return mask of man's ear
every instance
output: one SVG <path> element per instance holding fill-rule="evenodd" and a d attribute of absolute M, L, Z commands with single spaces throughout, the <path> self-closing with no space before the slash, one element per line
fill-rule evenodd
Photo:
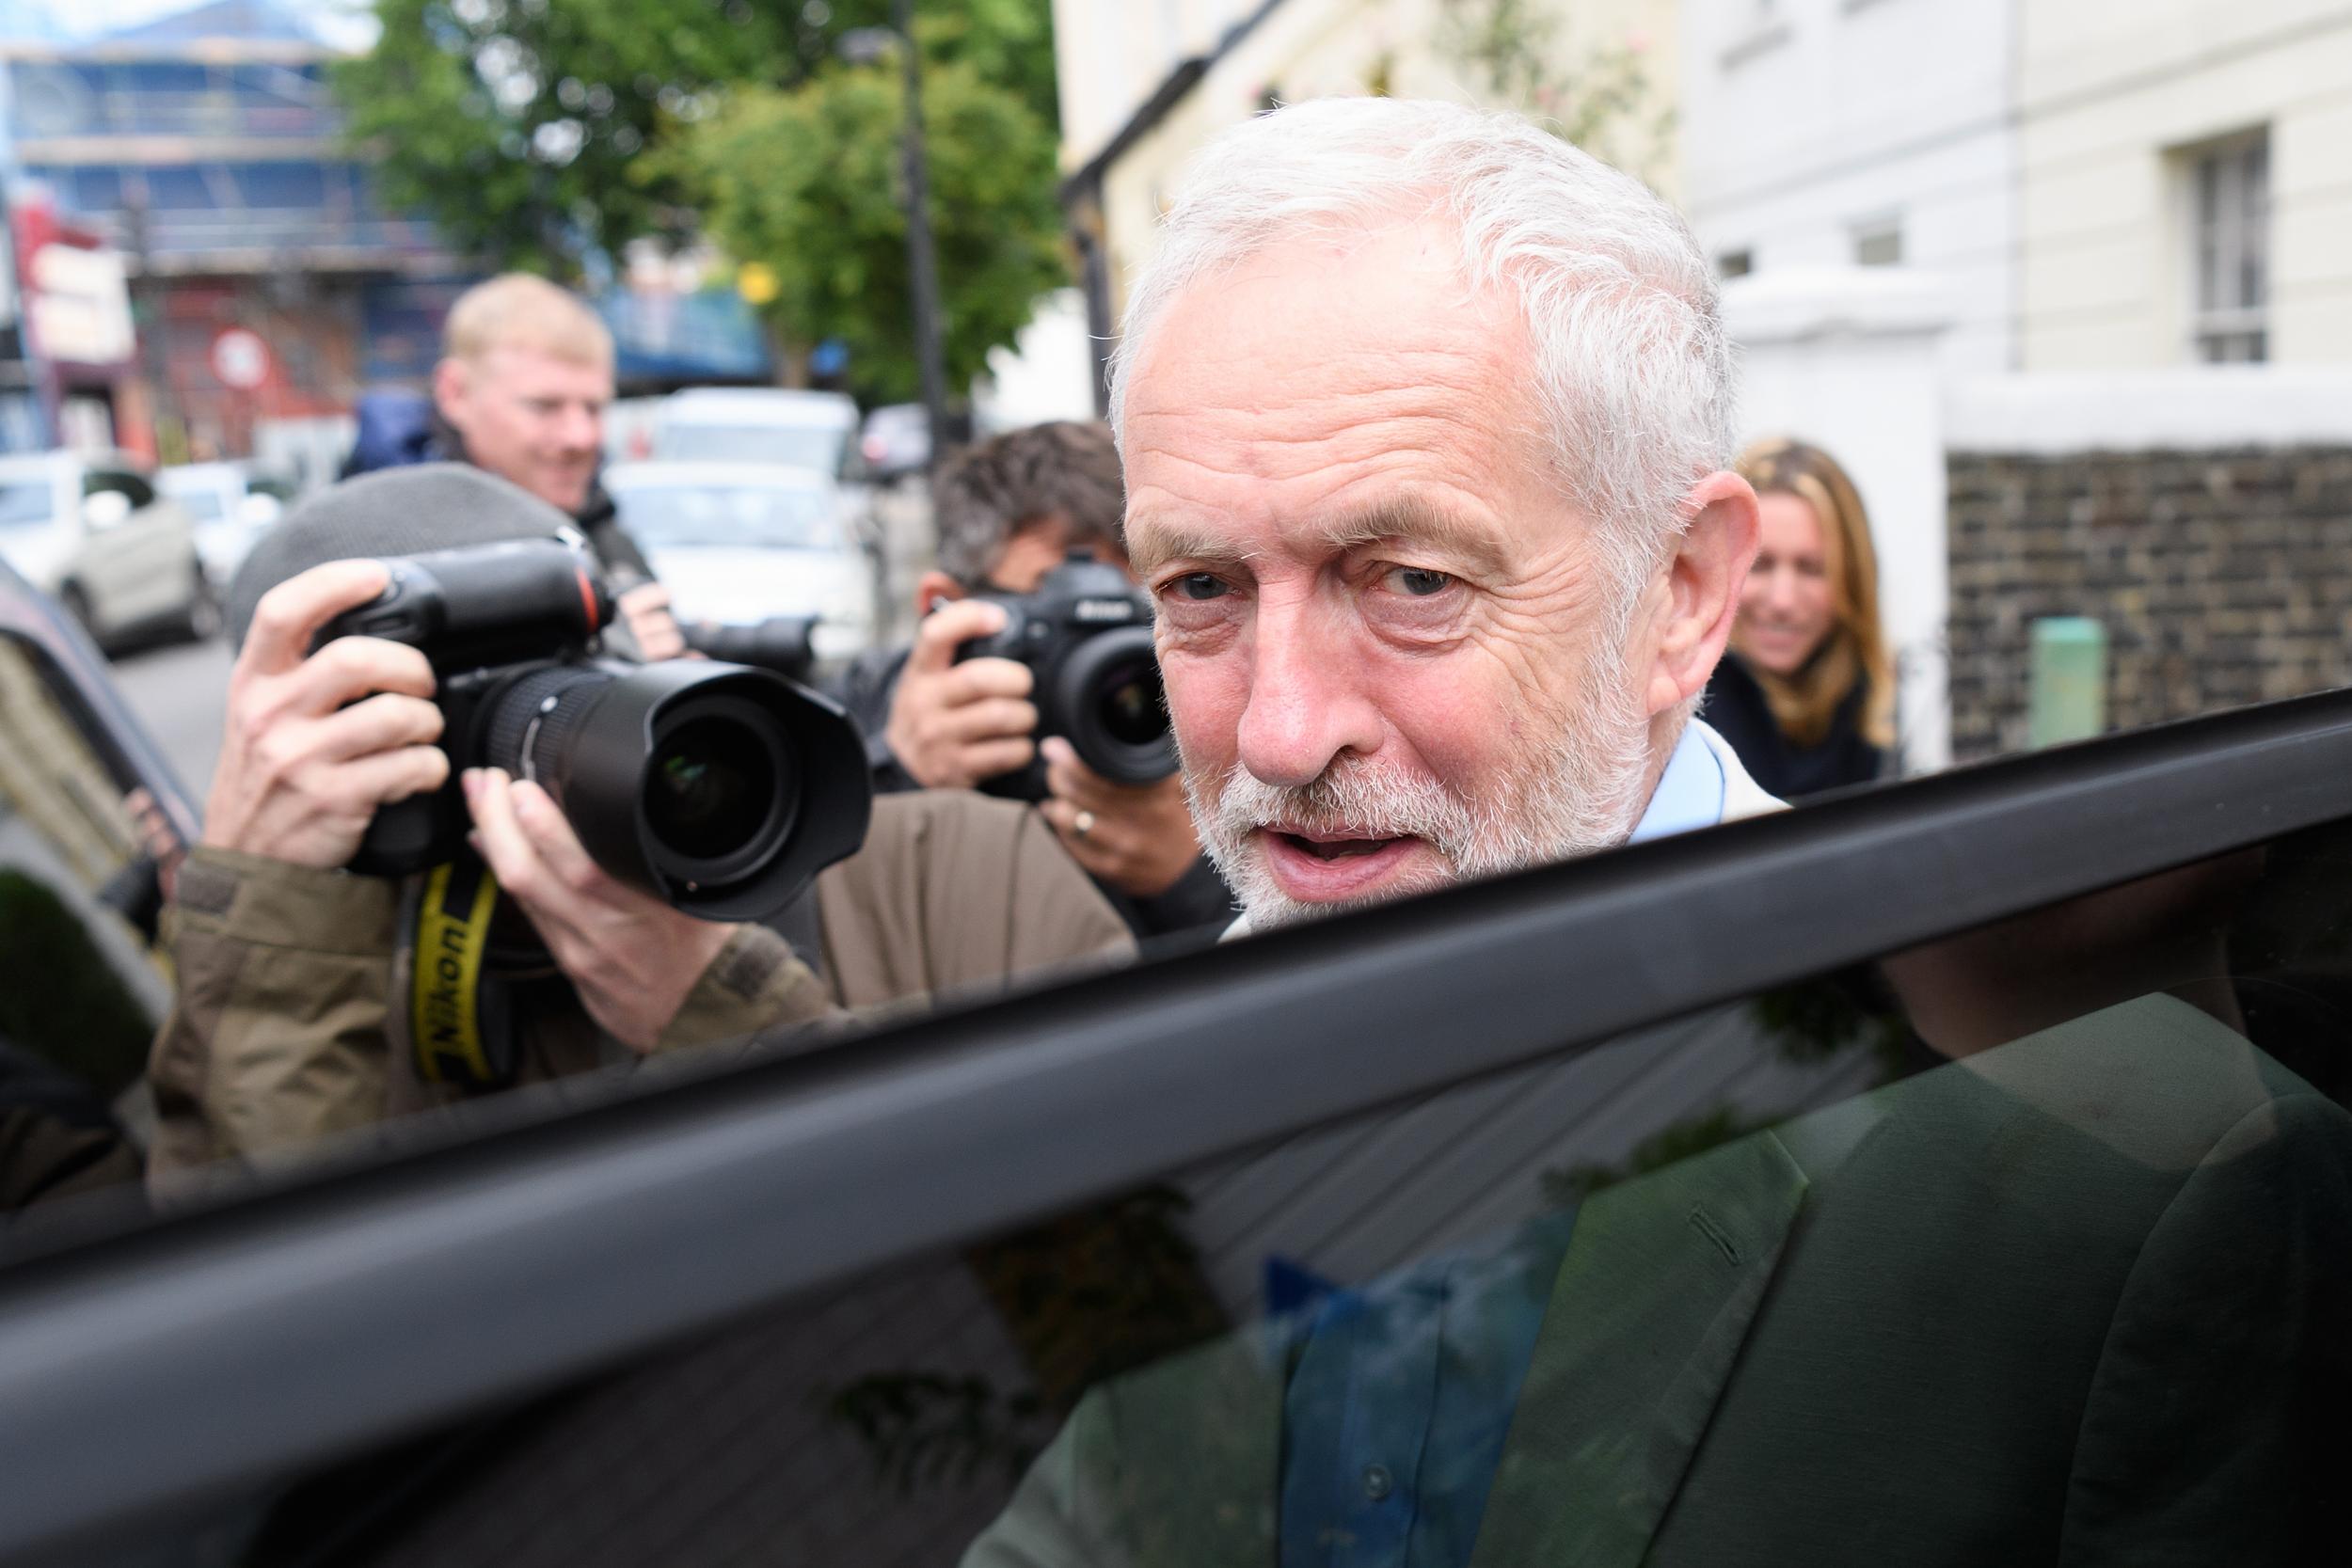
<path fill-rule="evenodd" d="M 437 363 L 432 381 L 433 401 L 441 417 L 462 431 L 465 403 L 469 384 L 469 367 L 455 356 L 445 356 Z"/>
<path fill-rule="evenodd" d="M 1655 717 L 1702 691 L 1724 652 L 1740 604 L 1742 587 L 1759 545 L 1758 503 L 1751 485 L 1736 474 L 1721 470 L 1701 481 L 1685 496 L 1684 506 L 1692 518 L 1652 592 L 1651 667 L 1645 692 L 1646 710 Z"/>
<path fill-rule="evenodd" d="M 922 574 L 916 585 L 915 605 L 918 617 L 929 614 L 942 603 L 961 599 L 968 595 L 965 588 L 952 577 L 935 568 Z"/>

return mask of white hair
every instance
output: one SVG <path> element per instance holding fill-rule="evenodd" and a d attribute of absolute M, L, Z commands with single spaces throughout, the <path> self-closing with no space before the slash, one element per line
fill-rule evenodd
<path fill-rule="evenodd" d="M 1631 612 L 1642 583 L 1690 520 L 1681 502 L 1698 478 L 1727 466 L 1732 452 L 1733 371 L 1711 272 L 1684 221 L 1648 188 L 1518 116 L 1441 103 L 1358 98 L 1319 100 L 1282 108 L 1233 128 L 1209 144 L 1164 220 L 1158 249 L 1132 281 L 1122 339 L 1112 360 L 1113 427 L 1123 435 L 1126 391 L 1139 354 L 1176 296 L 1288 238 L 1442 216 L 1458 234 L 1465 277 L 1475 288 L 1511 287 L 1532 335 L 1538 422 L 1556 448 L 1559 483 L 1593 525 L 1621 625 Z"/>

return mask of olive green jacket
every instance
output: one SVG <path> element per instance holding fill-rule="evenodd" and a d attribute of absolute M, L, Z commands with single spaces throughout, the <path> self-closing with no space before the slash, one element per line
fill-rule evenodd
<path fill-rule="evenodd" d="M 1577 1214 L 1477 1535 L 1471 1568 L 1985 1563 L 2176 1564 L 2296 1562 L 2341 1555 L 2336 1463 L 2352 1412 L 2352 1117 L 2225 1027 L 2171 998 L 2154 994 L 1731 1144 L 1598 1195 Z M 1243 1334 L 1091 1393 L 968 1557 L 965 1568 L 1274 1568 L 1284 1374 L 1277 1335 Z"/>
<path fill-rule="evenodd" d="M 416 1069 L 405 1007 L 412 954 L 415 885 L 201 848 L 183 864 L 165 928 L 179 990 L 150 1062 L 161 1122 L 150 1156 L 150 1179 L 166 1185 L 201 1164 L 294 1154 L 330 1135 L 458 1100 L 462 1091 L 424 1081 Z M 822 973 L 813 973 L 773 931 L 742 926 L 697 982 L 656 1050 L 703 1046 L 1000 988 L 1014 977 L 1131 952 L 1126 927 L 1031 809 L 966 793 L 932 792 L 878 799 L 866 846 L 817 879 Z M 589 1020 L 566 987 L 518 1017 L 519 1082 L 538 1082 L 630 1059 Z"/>

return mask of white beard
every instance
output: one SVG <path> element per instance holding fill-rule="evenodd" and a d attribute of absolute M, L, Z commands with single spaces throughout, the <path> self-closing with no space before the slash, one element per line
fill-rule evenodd
<path fill-rule="evenodd" d="M 1509 765 L 1492 793 L 1474 799 L 1434 778 L 1408 775 L 1390 763 L 1347 752 L 1306 786 L 1270 785 L 1253 777 L 1238 762 L 1222 779 L 1205 779 L 1187 762 L 1184 786 L 1204 849 L 1238 898 L 1254 930 L 1597 851 L 1623 843 L 1640 817 L 1650 764 L 1648 721 L 1617 671 L 1599 671 L 1564 711 L 1540 719 L 1556 739 L 1551 747 Z M 1441 864 L 1421 869 L 1363 899 L 1303 902 L 1281 891 L 1251 833 L 1278 821 L 1294 830 L 1360 838 L 1420 837 L 1437 851 Z"/>

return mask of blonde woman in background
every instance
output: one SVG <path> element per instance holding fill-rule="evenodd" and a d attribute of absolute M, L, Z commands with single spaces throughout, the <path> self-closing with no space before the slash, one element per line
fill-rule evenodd
<path fill-rule="evenodd" d="M 1786 800 L 1873 780 L 1890 769 L 1895 687 L 1879 617 L 1876 562 L 1864 506 L 1849 476 L 1824 451 L 1785 438 L 1759 443 L 1741 456 L 1738 467 L 1758 493 L 1761 520 L 1761 546 L 1745 584 L 1730 649 L 1709 684 L 1703 716 L 1731 745 L 1759 785 Z"/>

